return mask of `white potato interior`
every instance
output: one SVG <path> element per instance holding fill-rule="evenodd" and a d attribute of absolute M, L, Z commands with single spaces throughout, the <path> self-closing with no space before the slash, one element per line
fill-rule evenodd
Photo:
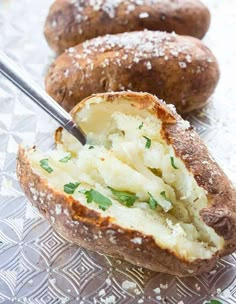
<path fill-rule="evenodd" d="M 47 179 L 49 184 L 58 190 L 63 191 L 64 185 L 70 182 L 80 182 L 78 189 L 74 192 L 73 197 L 89 208 L 96 210 L 106 216 L 111 216 L 118 225 L 139 231 L 147 235 L 152 235 L 158 245 L 173 252 L 179 256 L 190 261 L 200 258 L 209 258 L 224 246 L 224 240 L 202 222 L 199 216 L 199 210 L 207 206 L 207 197 L 205 191 L 198 186 L 191 173 L 189 173 L 181 159 L 176 157 L 173 148 L 164 141 L 160 133 L 162 122 L 146 110 L 139 110 L 124 100 L 109 102 L 104 102 L 102 98 L 94 97 L 77 115 L 78 122 L 88 136 L 88 144 L 83 146 L 64 130 L 62 135 L 63 145 L 59 145 L 57 149 L 48 153 L 34 152 L 29 152 L 29 157 L 35 170 Z M 83 190 L 95 189 L 112 200 L 112 205 L 103 212 L 96 203 L 88 204 L 85 195 L 78 191 Z M 134 193 L 138 198 L 132 207 L 128 207 L 120 203 L 108 187 L 121 191 Z M 54 169 L 50 174 L 40 167 L 40 160 L 48 158 L 50 166 Z M 148 201 L 151 194 L 158 203 L 157 209 L 151 209 Z M 71 152 L 73 156 L 66 164 L 58 161 Z M 147 148 L 147 137 L 150 141 L 151 145 Z"/>

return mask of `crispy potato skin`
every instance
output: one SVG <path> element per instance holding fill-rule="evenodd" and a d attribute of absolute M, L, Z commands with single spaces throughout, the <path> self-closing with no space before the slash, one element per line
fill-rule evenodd
<path fill-rule="evenodd" d="M 47 74 L 45 83 L 47 92 L 69 112 L 78 102 L 94 93 L 128 90 L 151 93 L 166 101 L 175 105 L 179 113 L 185 113 L 202 107 L 207 103 L 209 96 L 213 93 L 219 78 L 219 70 L 217 62 L 211 51 L 199 40 L 193 37 L 181 36 L 160 32 L 144 31 L 99 37 L 79 45 L 58 57 L 51 66 Z"/>
<path fill-rule="evenodd" d="M 34 172 L 27 157 L 24 149 L 20 147 L 18 154 L 17 173 L 18 179 L 26 196 L 29 200 L 44 216 L 51 223 L 55 230 L 68 240 L 85 248 L 94 251 L 106 254 L 129 261 L 133 264 L 147 268 L 154 271 L 168 273 L 180 276 L 189 276 L 199 274 L 212 269 L 216 263 L 217 255 L 211 260 L 196 261 L 193 263 L 181 260 L 172 253 L 157 246 L 153 238 L 148 235 L 143 235 L 139 232 L 127 229 L 114 224 L 112 218 L 106 217 L 102 217 L 99 213 L 81 205 L 79 201 L 74 200 L 72 196 L 68 196 L 63 193 L 56 191 L 48 185 L 47 181 L 41 178 L 38 174 Z M 136 244 L 131 241 L 137 237 L 142 239 L 142 244 Z M 61 213 L 56 215 L 56 206 L 60 205 Z"/>
<path fill-rule="evenodd" d="M 121 1 L 118 5 L 114 4 L 111 6 L 110 2 L 106 9 L 106 4 L 107 0 L 103 0 L 101 5 L 97 8 L 89 5 L 89 0 L 80 1 L 58 0 L 53 3 L 50 9 L 45 25 L 45 36 L 50 47 L 57 53 L 61 53 L 67 48 L 71 47 L 90 39 L 107 34 L 114 34 L 126 32 L 145 30 L 144 29 L 165 31 L 169 32 L 173 31 L 181 35 L 187 35 L 202 38 L 208 30 L 210 23 L 210 14 L 208 9 L 203 3 L 198 0 L 177 0 L 157 1 L 154 3 L 149 0 L 144 0 L 142 5 L 138 5 L 127 0 Z"/>
<path fill-rule="evenodd" d="M 44 215 L 58 232 L 71 241 L 90 250 L 96 251 L 124 259 L 132 263 L 155 271 L 164 272 L 180 276 L 186 276 L 197 275 L 209 271 L 214 267 L 219 256 L 223 256 L 235 251 L 236 243 L 236 191 L 226 176 L 212 158 L 204 144 L 192 128 L 183 128 L 183 122 L 181 117 L 172 111 L 155 97 L 146 93 L 121 92 L 117 93 L 96 94 L 106 100 L 106 102 L 111 102 L 115 99 L 124 98 L 134 106 L 140 109 L 148 109 L 163 121 L 162 135 L 164 139 L 173 146 L 175 152 L 185 163 L 187 167 L 193 174 L 198 184 L 208 191 L 209 206 L 201 211 L 202 220 L 226 240 L 224 249 L 209 260 L 197 260 L 191 263 L 180 258 L 170 251 L 162 249 L 157 245 L 152 237 L 133 230 L 118 226 L 111 217 L 106 217 L 73 199 L 73 197 L 57 191 L 50 186 L 47 181 L 38 175 L 32 168 L 25 151 L 22 147 L 19 148 L 17 166 L 17 176 L 23 190 L 28 198 Z M 89 97 L 72 110 L 72 116 L 83 107 Z M 136 236 L 142 239 L 141 245 L 132 241 Z M 62 211 L 60 215 L 56 213 L 56 205 L 59 205 Z M 56 134 L 56 139 L 60 141 L 60 130 Z"/>

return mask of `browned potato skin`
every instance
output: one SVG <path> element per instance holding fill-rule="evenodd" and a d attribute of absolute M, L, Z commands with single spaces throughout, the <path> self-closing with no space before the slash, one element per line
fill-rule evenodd
<path fill-rule="evenodd" d="M 118 6 L 114 8 L 114 17 L 101 9 L 97 10 L 90 6 L 88 0 L 81 1 L 81 0 L 74 1 L 74 5 L 71 0 L 56 0 L 50 9 L 45 26 L 45 36 L 50 46 L 56 53 L 62 53 L 65 49 L 76 45 L 90 39 L 107 34 L 114 34 L 133 31 L 139 31 L 144 29 L 165 31 L 169 32 L 173 31 L 181 35 L 187 35 L 202 38 L 208 30 L 210 22 L 210 14 L 208 9 L 200 0 L 174 0 L 158 1 L 152 4 L 150 0 L 144 0 L 143 4 L 139 5 L 127 0 L 122 1 Z M 142 18 L 138 16 L 142 13 L 148 13 L 148 18 Z M 134 10 L 128 11 L 129 5 L 134 5 Z M 78 11 L 78 6 L 81 10 L 81 12 Z M 106 0 L 103 1 L 103 5 L 106 1 Z"/>
<path fill-rule="evenodd" d="M 173 103 L 181 114 L 203 107 L 216 87 L 219 77 L 219 70 L 217 62 L 211 51 L 199 40 L 193 37 L 173 35 L 168 33 L 149 31 L 144 31 L 105 36 L 96 38 L 79 45 L 58 57 L 51 66 L 46 77 L 46 91 L 69 112 L 78 102 L 94 93 L 128 90 L 146 92 L 156 95 L 168 103 Z M 187 66 L 181 67 L 181 63 Z"/>
<path fill-rule="evenodd" d="M 201 211 L 201 215 L 204 222 L 211 227 L 221 236 L 225 239 L 225 248 L 209 260 L 197 260 L 191 263 L 180 258 L 172 252 L 159 247 L 151 236 L 119 226 L 109 217 L 104 217 L 99 213 L 81 204 L 70 196 L 55 190 L 32 169 L 24 149 L 20 147 L 18 154 L 17 169 L 17 176 L 23 190 L 28 198 L 44 215 L 58 232 L 62 234 L 65 238 L 88 249 L 124 259 L 132 263 L 155 271 L 168 273 L 180 276 L 188 276 L 197 275 L 211 270 L 215 265 L 219 257 L 235 252 L 236 242 L 236 191 L 227 177 L 212 158 L 203 142 L 191 127 L 187 129 L 182 126 L 183 119 L 155 97 L 146 93 L 120 92 L 114 93 L 100 94 L 107 102 L 111 102 L 115 99 L 124 97 L 134 106 L 140 109 L 147 109 L 163 121 L 162 131 L 163 138 L 172 145 L 176 154 L 185 162 L 186 166 L 194 176 L 198 184 L 208 192 L 209 206 Z M 72 112 L 72 116 L 82 108 L 89 98 L 79 103 Z M 134 244 L 131 240 L 135 237 L 142 237 L 142 244 Z M 56 204 L 61 206 L 62 212 L 54 217 Z M 111 234 L 116 243 L 110 241 Z M 59 141 L 59 132 L 56 137 Z M 99 236 L 95 240 L 94 235 Z"/>

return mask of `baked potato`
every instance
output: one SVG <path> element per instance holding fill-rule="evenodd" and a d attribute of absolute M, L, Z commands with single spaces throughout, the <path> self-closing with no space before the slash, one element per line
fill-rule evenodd
<path fill-rule="evenodd" d="M 236 191 L 232 184 L 213 159 L 203 142 L 189 124 L 178 115 L 171 106 L 146 93 L 119 92 L 113 93 L 98 94 L 84 100 L 73 109 L 72 114 L 75 120 L 87 134 L 87 144 L 83 146 L 64 130 L 59 129 L 56 134 L 57 148 L 49 152 L 41 152 L 33 148 L 27 149 L 20 147 L 18 155 L 17 175 L 22 188 L 28 198 L 44 215 L 58 232 L 67 239 L 88 249 L 118 257 L 140 266 L 156 271 L 182 276 L 196 275 L 211 270 L 219 257 L 232 253 L 236 245 Z"/>
<path fill-rule="evenodd" d="M 217 62 L 213 54 L 202 42 L 195 38 L 161 32 L 143 31 L 113 35 L 109 35 L 91 40 L 70 49 L 56 59 L 49 69 L 46 78 L 46 91 L 68 111 L 72 109 L 78 102 L 94 93 L 128 90 L 153 93 L 168 103 L 173 103 L 181 114 L 204 106 L 217 85 L 219 77 L 219 70 Z"/>
<path fill-rule="evenodd" d="M 197 0 L 167 0 L 163 1 L 149 0 L 136 1 L 132 0 L 118 0 L 114 1 L 106 0 L 56 0 L 51 7 L 45 25 L 45 36 L 48 43 L 53 50 L 58 53 L 62 52 L 67 48 L 71 47 L 90 39 L 107 34 L 114 34 L 141 30 L 145 29 L 171 32 L 173 31 L 181 35 L 188 35 L 202 38 L 208 30 L 210 22 L 210 14 L 208 8 L 201 2 Z"/>

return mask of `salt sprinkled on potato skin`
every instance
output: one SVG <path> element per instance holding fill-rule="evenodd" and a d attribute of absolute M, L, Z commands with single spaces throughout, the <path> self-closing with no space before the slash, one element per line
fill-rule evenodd
<path fill-rule="evenodd" d="M 46 76 L 46 91 L 68 111 L 72 109 L 78 102 L 94 93 L 129 90 L 152 93 L 168 103 L 173 103 L 181 114 L 203 107 L 214 90 L 218 82 L 219 76 L 219 68 L 216 59 L 212 53 L 201 41 L 196 38 L 161 32 L 143 31 L 113 35 L 108 35 L 90 40 L 68 50 L 54 61 Z"/>
<path fill-rule="evenodd" d="M 140 31 L 145 29 L 171 32 L 173 31 L 181 35 L 187 35 L 202 38 L 208 30 L 210 22 L 210 13 L 206 6 L 199 0 L 167 0 L 163 1 L 157 0 L 57 0 L 51 7 L 45 25 L 45 36 L 51 48 L 58 53 L 62 53 L 66 49 L 90 39 L 108 34 L 114 34 L 135 31 Z"/>

